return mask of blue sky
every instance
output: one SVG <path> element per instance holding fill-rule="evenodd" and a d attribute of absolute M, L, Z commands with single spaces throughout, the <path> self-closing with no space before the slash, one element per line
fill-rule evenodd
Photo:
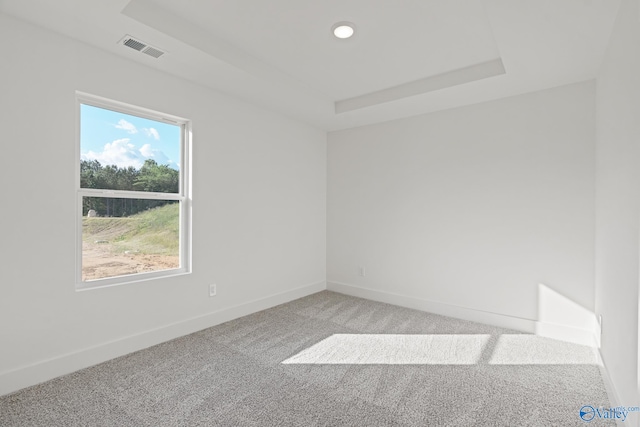
<path fill-rule="evenodd" d="M 159 164 L 166 164 L 175 169 L 179 170 L 180 136 L 180 127 L 178 126 L 82 104 L 81 109 L 81 160 L 98 160 L 103 166 L 114 165 L 121 167 L 132 166 L 139 169 L 146 159 L 153 159 Z"/>

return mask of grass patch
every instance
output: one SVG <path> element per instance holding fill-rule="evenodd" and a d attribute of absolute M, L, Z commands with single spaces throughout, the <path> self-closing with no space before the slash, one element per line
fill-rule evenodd
<path fill-rule="evenodd" d="M 123 253 L 127 251 L 131 253 L 171 255 L 179 255 L 179 203 L 172 203 L 124 218 L 83 218 L 83 241 L 89 244 L 99 244 L 104 245 L 113 253 Z"/>

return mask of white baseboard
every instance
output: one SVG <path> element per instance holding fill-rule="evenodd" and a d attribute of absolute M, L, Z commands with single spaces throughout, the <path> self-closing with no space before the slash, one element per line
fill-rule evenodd
<path fill-rule="evenodd" d="M 340 282 L 327 282 L 327 289 L 339 293 L 428 312 L 432 313 L 485 324 L 529 333 L 588 346 L 593 347 L 597 345 L 595 332 L 566 325 L 561 325 L 480 310 L 398 294 L 378 290 L 374 290 Z"/>
<path fill-rule="evenodd" d="M 326 281 L 321 281 L 269 296 L 167 325 L 99 345 L 38 362 L 33 364 L 9 371 L 0 373 L 0 396 L 88 367 L 186 335 L 244 316 L 263 310 L 322 291 L 326 289 Z"/>
<path fill-rule="evenodd" d="M 0 373 L 0 396 L 88 367 L 219 324 L 328 289 L 335 292 L 447 316 L 545 336 L 585 345 L 594 346 L 595 341 L 594 332 L 567 326 L 540 322 L 533 320 L 463 307 L 382 291 L 369 289 L 338 282 L 321 282 L 303 286 L 287 291 L 195 317 L 92 347 L 59 356 L 13 370 Z M 609 383 L 606 387 L 614 392 L 613 386 Z M 615 394 L 609 396 L 617 401 Z"/>
<path fill-rule="evenodd" d="M 614 408 L 622 406 L 621 401 L 609 374 L 601 354 L 600 349 L 596 349 L 596 354 L 598 359 L 601 375 L 609 400 L 609 407 Z M 620 419 L 616 419 L 616 423 L 618 427 L 640 427 L 640 421 L 637 417 L 637 413 L 630 412 L 627 419 L 624 422 Z"/>
<path fill-rule="evenodd" d="M 615 407 L 621 406 L 619 397 L 609 375 L 609 374 L 599 349 L 596 349 L 596 353 L 598 361 L 600 368 L 601 374 L 609 400 L 610 406 Z"/>

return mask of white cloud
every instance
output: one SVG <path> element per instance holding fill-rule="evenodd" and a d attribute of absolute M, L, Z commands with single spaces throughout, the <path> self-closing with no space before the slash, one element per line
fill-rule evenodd
<path fill-rule="evenodd" d="M 115 127 L 126 131 L 131 134 L 135 134 L 139 132 L 138 131 L 136 127 L 131 123 L 123 119 L 121 119 Z"/>
<path fill-rule="evenodd" d="M 98 160 L 102 166 L 115 165 L 121 168 L 125 168 L 132 166 L 137 169 L 141 167 L 147 159 L 153 159 L 160 165 L 168 165 L 172 168 L 178 170 L 180 165 L 168 158 L 162 150 L 152 148 L 151 144 L 145 144 L 139 149 L 133 144 L 129 138 L 123 138 L 104 145 L 102 152 L 89 151 L 81 154 L 81 159 L 89 161 Z"/>
<path fill-rule="evenodd" d="M 156 140 L 159 140 L 160 138 L 158 131 L 154 128 L 144 128 L 143 130 L 148 137 L 152 137 Z"/>
<path fill-rule="evenodd" d="M 146 158 L 153 157 L 153 151 L 150 144 L 144 144 L 139 150 L 140 154 Z"/>
<path fill-rule="evenodd" d="M 144 144 L 139 150 L 140 155 L 146 159 L 152 159 L 156 161 L 160 165 L 168 165 L 174 169 L 178 169 L 177 163 L 167 157 L 165 153 L 161 150 L 153 149 L 150 144 Z"/>
<path fill-rule="evenodd" d="M 82 154 L 82 160 L 97 160 L 104 166 L 111 165 L 115 165 L 122 168 L 132 166 L 136 168 L 140 168 L 144 162 L 144 158 L 132 143 L 131 145 L 129 138 L 123 138 L 104 145 L 103 151 L 98 153 L 91 151 Z"/>

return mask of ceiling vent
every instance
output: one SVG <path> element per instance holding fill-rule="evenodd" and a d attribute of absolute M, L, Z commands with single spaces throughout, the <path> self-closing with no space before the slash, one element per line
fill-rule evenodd
<path fill-rule="evenodd" d="M 167 53 L 157 48 L 150 46 L 146 43 L 137 39 L 136 39 L 129 35 L 125 35 L 118 43 L 150 56 L 154 58 L 158 58 Z"/>

